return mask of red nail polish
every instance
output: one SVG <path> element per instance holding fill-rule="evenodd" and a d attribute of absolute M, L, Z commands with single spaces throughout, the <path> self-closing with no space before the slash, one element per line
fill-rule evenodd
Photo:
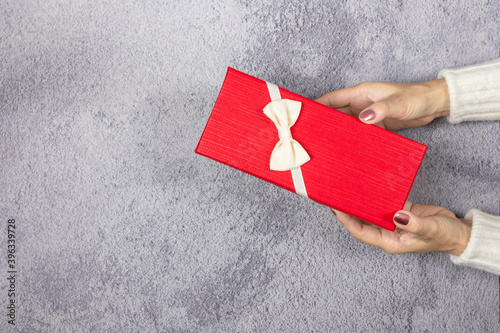
<path fill-rule="evenodd" d="M 403 225 L 407 225 L 409 223 L 410 217 L 409 215 L 402 213 L 396 213 L 394 217 L 394 221 L 398 223 Z"/>

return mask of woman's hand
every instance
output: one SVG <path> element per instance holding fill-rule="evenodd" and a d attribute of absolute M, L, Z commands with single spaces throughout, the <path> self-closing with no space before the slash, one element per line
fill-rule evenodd
<path fill-rule="evenodd" d="M 354 116 L 368 124 L 374 124 L 390 130 L 422 126 L 441 116 L 449 115 L 449 94 L 445 79 L 438 79 L 420 83 L 398 83 L 366 82 L 353 87 L 330 92 L 317 99 L 316 101 Z M 390 253 L 405 253 L 444 252 L 456 255 L 460 255 L 469 243 L 472 221 L 458 219 L 453 212 L 441 207 L 435 206 L 414 204 L 407 202 L 403 210 L 396 213 L 394 219 L 396 226 L 395 232 L 390 231 L 362 221 L 344 213 L 333 211 L 337 218 L 355 238 Z"/>
<path fill-rule="evenodd" d="M 388 253 L 408 253 L 443 252 L 459 256 L 465 250 L 470 238 L 472 222 L 468 220 L 462 220 L 457 218 L 454 213 L 442 207 L 427 205 L 413 204 L 408 201 L 403 209 L 395 214 L 394 219 L 397 229 L 393 232 L 362 221 L 347 214 L 331 209 L 337 218 L 355 238 L 383 250 Z"/>
<path fill-rule="evenodd" d="M 366 82 L 356 86 L 330 92 L 315 100 L 323 104 L 354 116 L 368 124 L 374 124 L 390 130 L 395 130 L 405 128 L 417 127 L 427 124 L 437 117 L 449 115 L 449 96 L 447 84 L 444 78 L 420 83 L 400 83 Z"/>

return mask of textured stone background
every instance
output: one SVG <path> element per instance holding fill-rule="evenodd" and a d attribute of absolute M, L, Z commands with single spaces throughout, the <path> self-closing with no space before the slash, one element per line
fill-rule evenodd
<path fill-rule="evenodd" d="M 272 1 L 218 0 L 196 1 L 7 1 L 0 4 L 0 214 L 5 226 L 9 217 L 17 220 L 17 330 L 21 332 L 337 332 L 499 332 L 499 276 L 453 265 L 445 254 L 389 255 L 354 240 L 334 218 L 327 208 L 193 153 L 223 80 L 228 65 L 313 99 L 328 91 L 368 80 L 415 81 L 435 78 L 440 69 L 485 61 L 499 56 L 499 1 L 446 1 L 424 2 L 396 1 Z M 446 206 L 461 215 L 473 207 L 498 215 L 499 126 L 497 122 L 451 125 L 441 119 L 424 128 L 400 132 L 430 147 L 411 194 L 412 201 Z M 0 306 L 7 307 L 6 255 L 0 263 Z M 0 318 L 0 331 L 10 330 L 5 315 Z M 4 230 L 0 245 L 6 251 L 6 234 Z"/>

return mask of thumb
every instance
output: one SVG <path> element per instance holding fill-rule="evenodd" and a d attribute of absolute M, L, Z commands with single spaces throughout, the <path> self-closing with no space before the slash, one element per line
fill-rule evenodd
<path fill-rule="evenodd" d="M 394 216 L 394 221 L 397 227 L 405 231 L 419 235 L 424 235 L 432 233 L 435 226 L 434 220 L 430 217 L 420 217 L 413 214 L 407 211 L 402 210 L 397 212 Z"/>
<path fill-rule="evenodd" d="M 382 100 L 374 103 L 364 110 L 359 114 L 359 119 L 363 122 L 369 124 L 375 124 L 380 122 L 384 120 L 384 118 L 392 116 L 398 111 L 401 111 L 401 107 L 396 101 L 392 100 Z"/>

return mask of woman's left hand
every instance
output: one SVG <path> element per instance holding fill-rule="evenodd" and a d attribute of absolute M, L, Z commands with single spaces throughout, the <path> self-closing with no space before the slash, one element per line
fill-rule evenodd
<path fill-rule="evenodd" d="M 470 238 L 472 221 L 457 218 L 453 212 L 438 206 L 414 204 L 408 201 L 405 205 L 403 210 L 397 212 L 394 216 L 394 221 L 397 229 L 393 232 L 365 222 L 347 214 L 332 209 L 337 218 L 355 238 L 383 250 L 388 253 L 410 253 L 443 252 L 459 256 L 464 251 Z"/>

